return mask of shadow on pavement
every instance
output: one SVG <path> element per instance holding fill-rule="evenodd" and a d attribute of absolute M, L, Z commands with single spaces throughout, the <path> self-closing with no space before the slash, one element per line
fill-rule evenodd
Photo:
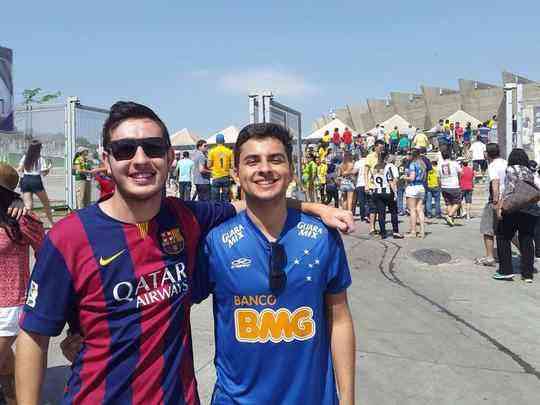
<path fill-rule="evenodd" d="M 65 384 L 70 373 L 70 368 L 67 366 L 59 366 L 55 367 L 51 367 L 47 369 L 43 388 L 42 397 L 42 404 L 47 405 L 55 405 L 60 403 L 64 393 Z"/>

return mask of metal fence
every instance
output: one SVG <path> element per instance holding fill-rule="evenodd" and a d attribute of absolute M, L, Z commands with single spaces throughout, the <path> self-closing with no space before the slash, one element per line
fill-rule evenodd
<path fill-rule="evenodd" d="M 0 133 L 0 160 L 17 167 L 27 150 L 29 144 L 32 139 L 39 139 L 43 145 L 41 154 L 52 167 L 48 175 L 43 177 L 44 186 L 53 206 L 75 208 L 75 197 L 74 180 L 72 174 L 72 163 L 75 152 L 79 146 L 84 146 L 91 150 L 90 156 L 94 165 L 99 165 L 98 154 L 100 147 L 102 126 L 108 114 L 108 110 L 82 105 L 76 97 L 70 97 L 65 104 L 49 104 L 27 105 L 17 107 L 15 111 L 15 133 Z M 93 181 L 92 188 L 92 200 L 96 201 L 98 194 L 97 187 Z"/>

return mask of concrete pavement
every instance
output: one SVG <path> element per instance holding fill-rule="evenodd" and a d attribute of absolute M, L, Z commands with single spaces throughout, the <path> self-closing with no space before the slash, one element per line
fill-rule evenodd
<path fill-rule="evenodd" d="M 483 249 L 478 230 L 480 220 L 474 219 L 452 229 L 442 223 L 429 225 L 427 239 L 373 240 L 366 236 L 367 228 L 362 224 L 354 235 L 344 237 L 354 282 L 349 291 L 350 305 L 355 322 L 357 345 L 357 403 L 370 405 L 417 404 L 457 405 L 490 404 L 512 405 L 539 404 L 540 397 L 540 278 L 531 285 L 522 283 L 517 276 L 514 282 L 495 281 L 489 277 L 495 269 L 473 265 L 473 258 L 482 254 Z M 211 301 L 193 308 L 192 319 L 195 365 L 202 402 L 209 403 L 214 381 Z M 63 379 L 67 371 L 55 340 L 52 344 L 46 388 L 46 403 L 54 404 L 61 395 Z M 450 262 L 438 265 L 427 265 L 415 259 L 412 254 L 421 249 L 442 249 L 450 255 Z M 516 256 L 516 270 L 520 261 Z"/>

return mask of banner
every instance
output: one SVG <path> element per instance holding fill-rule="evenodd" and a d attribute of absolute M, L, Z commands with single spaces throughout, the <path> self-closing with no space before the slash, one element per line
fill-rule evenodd
<path fill-rule="evenodd" d="M 7 131 L 9 132 L 14 131 L 14 97 L 12 73 L 13 53 L 11 49 L 0 47 L 0 131 Z"/>

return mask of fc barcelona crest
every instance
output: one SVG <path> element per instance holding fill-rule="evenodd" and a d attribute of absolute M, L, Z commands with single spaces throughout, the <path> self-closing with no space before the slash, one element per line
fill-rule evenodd
<path fill-rule="evenodd" d="M 161 233 L 161 243 L 163 251 L 168 254 L 172 255 L 176 255 L 180 253 L 184 250 L 184 239 L 181 233 L 179 228 L 175 228 Z"/>

